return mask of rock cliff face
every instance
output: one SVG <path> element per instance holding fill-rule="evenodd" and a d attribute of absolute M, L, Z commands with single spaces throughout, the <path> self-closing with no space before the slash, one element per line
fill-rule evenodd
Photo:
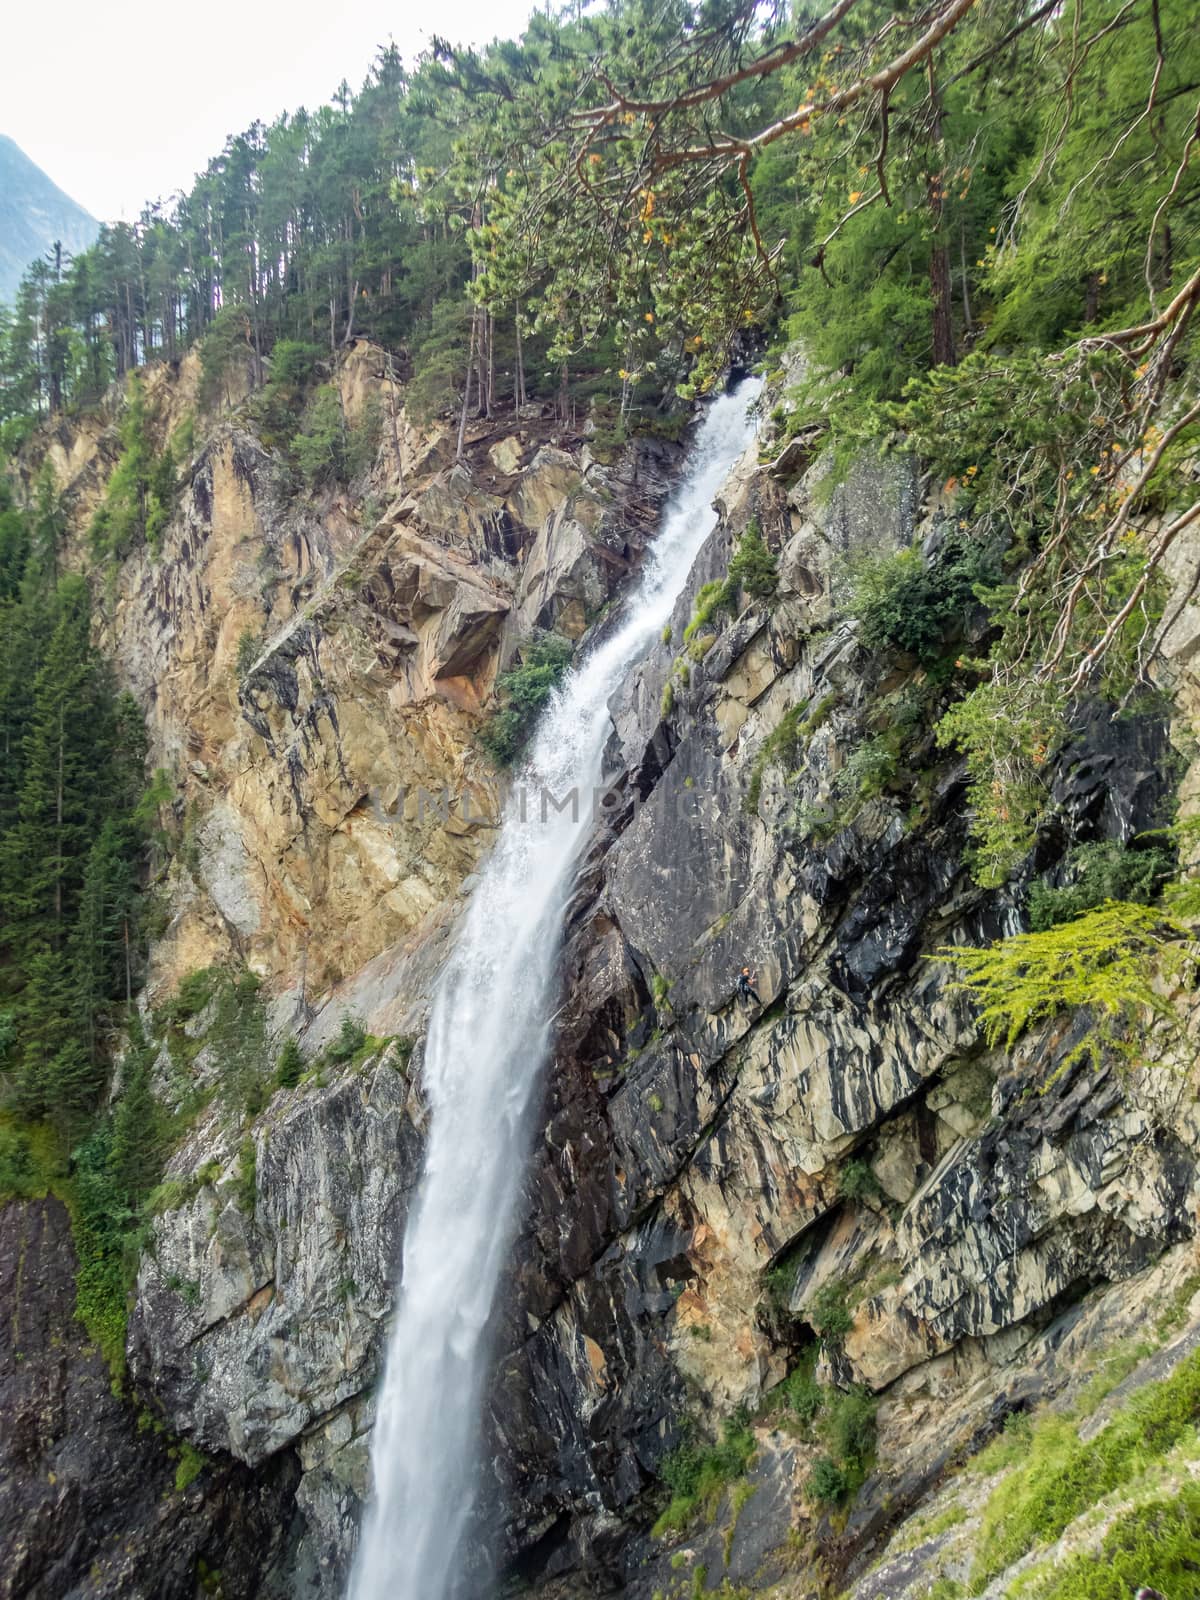
<path fill-rule="evenodd" d="M 771 466 L 739 462 L 668 634 L 611 707 L 614 808 L 581 868 L 562 958 L 562 1012 L 496 1346 L 488 1425 L 497 1547 L 515 1575 L 547 1596 L 624 1590 L 636 1596 L 735 1587 L 803 1596 L 853 1583 L 910 1511 L 1011 1413 L 1074 1392 L 1098 1350 L 1132 1334 L 1193 1270 L 1199 1122 L 1188 1075 L 1066 1065 L 1081 1019 L 1044 1029 L 1009 1054 L 989 1050 L 933 949 L 1015 928 L 1022 894 L 981 892 L 969 877 L 963 774 L 917 714 L 939 691 L 910 663 L 868 655 L 837 608 L 838 575 L 847 554 L 937 538 L 942 514 L 911 466 L 863 463 L 830 495 L 809 449 L 793 446 Z M 236 413 L 199 447 L 160 556 L 127 560 L 108 599 L 106 632 L 179 788 L 149 1000 L 161 1000 L 190 970 L 233 959 L 261 975 L 275 1029 L 295 1029 L 314 1063 L 352 1012 L 375 1039 L 273 1094 L 247 1132 L 213 1099 L 170 1159 L 171 1190 L 138 1275 L 128 1354 L 138 1396 L 214 1463 L 175 1501 L 160 1503 L 164 1447 L 140 1445 L 79 1337 L 29 1371 L 2 1350 L 5 1415 L 32 1419 L 5 1437 L 27 1535 L 12 1593 L 165 1594 L 93 1561 L 109 1523 L 86 1509 L 122 1497 L 121 1536 L 147 1552 L 170 1539 L 172 1570 L 227 1572 L 226 1593 L 339 1594 L 366 1485 L 369 1430 L 398 1251 L 423 1144 L 420 1034 L 430 985 L 498 807 L 497 781 L 472 742 L 479 712 L 516 641 L 535 627 L 597 631 L 642 549 L 681 453 L 645 442 L 606 465 L 540 417 L 477 430 L 464 466 L 442 430 L 398 426 L 403 481 L 388 437 L 368 483 L 306 503 Z M 1036 869 L 1079 840 L 1129 838 L 1165 820 L 1181 769 L 1161 719 L 1115 720 L 1100 706 L 1055 773 L 1060 833 Z M 813 1445 L 780 1425 L 769 1396 L 805 1360 L 825 1384 L 878 1397 L 874 1462 L 848 1513 L 832 1517 L 809 1492 Z M 667 1453 L 743 1406 L 757 1451 L 739 1490 L 676 1540 L 651 1537 Z M 50 1203 L 0 1215 L 0 1271 L 20 1276 L 20 1305 L 68 1306 L 69 1239 Z M 754 519 L 779 559 L 778 597 L 684 637 L 701 584 L 724 576 L 735 540 Z M 1185 729 L 1196 708 L 1193 607 L 1180 613 L 1162 667 Z M 885 782 L 857 787 L 838 776 L 881 728 L 904 723 L 905 756 Z M 103 483 L 106 434 L 54 446 L 82 512 Z M 364 345 L 338 375 L 350 418 L 374 396 L 400 404 Z M 940 1570 L 911 1560 L 882 1569 L 897 1600 Z M 162 428 L 189 402 L 187 368 L 153 396 Z M 189 1023 L 189 1070 L 202 1076 L 211 1007 Z M 762 1005 L 736 1002 L 732 975 L 754 967 Z M 78 1459 L 47 1489 L 45 1467 L 57 1447 Z M 133 1487 L 108 1489 L 88 1463 L 101 1458 Z M 818 1337 L 835 1301 L 844 1331 Z"/>

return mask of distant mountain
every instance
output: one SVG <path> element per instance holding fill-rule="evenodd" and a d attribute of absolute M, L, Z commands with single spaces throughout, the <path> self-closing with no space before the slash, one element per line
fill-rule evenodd
<path fill-rule="evenodd" d="M 0 301 L 12 301 L 28 264 L 59 239 L 68 252 L 74 253 L 89 246 L 97 236 L 99 225 L 91 215 L 56 186 L 10 138 L 0 134 Z"/>

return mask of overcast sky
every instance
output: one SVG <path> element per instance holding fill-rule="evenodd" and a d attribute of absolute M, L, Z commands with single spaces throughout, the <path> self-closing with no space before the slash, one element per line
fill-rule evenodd
<path fill-rule="evenodd" d="M 0 127 L 65 191 L 101 220 L 135 219 L 145 201 L 185 189 L 230 134 L 303 105 L 312 109 L 326 102 L 343 77 L 357 90 L 379 45 L 393 38 L 409 64 L 426 45 L 429 30 L 463 43 L 519 34 L 535 0 L 374 0 L 208 0 L 195 8 L 158 0 L 63 0 L 51 9 L 43 2 L 10 8 L 0 62 Z"/>

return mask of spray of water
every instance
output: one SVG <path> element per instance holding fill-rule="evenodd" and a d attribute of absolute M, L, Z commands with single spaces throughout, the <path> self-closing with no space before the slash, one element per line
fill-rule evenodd
<path fill-rule="evenodd" d="M 462 1544 L 471 1521 L 477 1484 L 488 1327 L 505 1256 L 512 1240 L 529 1136 L 527 1124 L 548 1046 L 553 985 L 563 917 L 576 859 L 591 829 L 591 796 L 601 779 L 602 753 L 610 727 L 606 704 L 666 622 L 701 544 L 713 526 L 712 497 L 753 434 L 746 410 L 758 387 L 751 381 L 713 403 L 699 428 L 685 478 L 670 503 L 621 627 L 582 658 L 549 706 L 433 1000 L 422 1081 L 432 1115 L 424 1171 L 404 1243 L 401 1286 L 372 1442 L 373 1503 L 366 1512 L 349 1600 L 456 1600 L 462 1593 Z M 575 790 L 579 808 L 541 806 L 541 793 L 560 799 Z"/>

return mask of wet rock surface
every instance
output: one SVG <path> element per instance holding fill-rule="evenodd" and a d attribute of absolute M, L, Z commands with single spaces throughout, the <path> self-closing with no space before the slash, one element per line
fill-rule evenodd
<path fill-rule="evenodd" d="M 0 1596 L 40 1600 L 80 1596 L 164 1600 L 192 1600 L 205 1573 L 218 1573 L 222 1594 L 243 1597 L 259 1596 L 281 1556 L 299 1470 L 286 1452 L 257 1474 L 227 1456 L 211 1461 L 187 1487 L 175 1489 L 178 1451 L 155 1415 L 114 1392 L 109 1370 L 73 1316 L 76 1262 L 67 1213 L 59 1201 L 47 1200 L 0 1205 L 0 1401 Z"/>

